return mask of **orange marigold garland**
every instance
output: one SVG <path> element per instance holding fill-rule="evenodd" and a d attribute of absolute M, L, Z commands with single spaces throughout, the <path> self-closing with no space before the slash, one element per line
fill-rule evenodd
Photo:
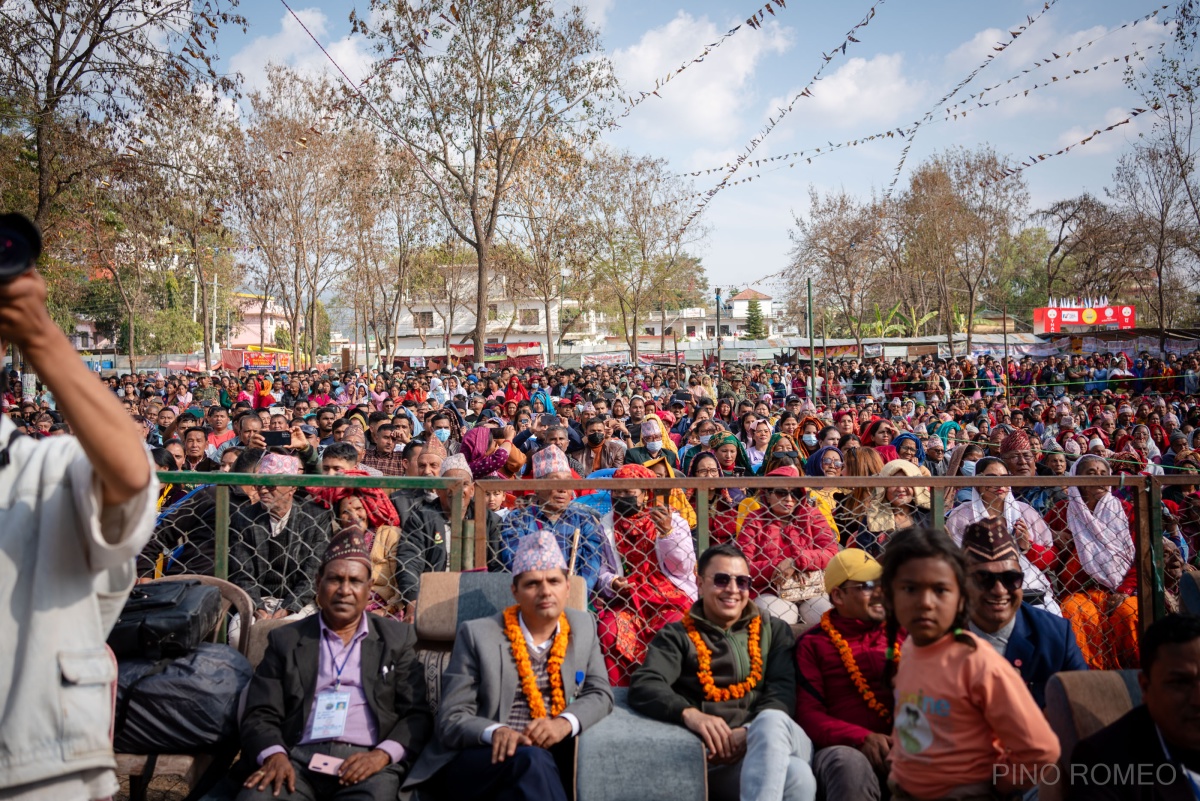
<path fill-rule="evenodd" d="M 762 615 L 756 616 L 750 623 L 748 629 L 749 639 L 748 644 L 750 659 L 750 674 L 742 681 L 724 688 L 717 687 L 712 674 L 711 661 L 712 653 L 696 629 L 693 621 L 690 616 L 685 614 L 682 622 L 697 652 L 699 667 L 697 674 L 707 700 L 717 702 L 727 701 L 733 698 L 741 699 L 756 686 L 763 676 L 763 660 L 761 648 Z"/>
<path fill-rule="evenodd" d="M 840 655 L 843 664 L 852 681 L 868 707 L 876 712 L 884 719 L 890 721 L 892 717 L 892 713 L 876 696 L 858 667 L 850 647 L 844 638 L 833 625 L 830 618 L 831 612 L 827 611 L 821 617 L 820 626 L 828 636 Z M 889 648 L 889 657 L 898 662 L 900 657 L 900 650 L 897 644 L 893 657 Z"/>
<path fill-rule="evenodd" d="M 504 610 L 505 631 L 510 643 L 511 652 L 517 667 L 520 685 L 529 707 L 532 720 L 547 717 L 544 698 L 537 685 L 537 679 L 533 671 L 525 640 L 518 619 L 519 606 L 514 605 Z M 555 717 L 561 714 L 567 707 L 561 671 L 567 650 L 570 627 L 565 613 L 560 615 L 557 633 L 551 646 L 547 662 L 547 670 L 551 691 L 551 703 L 550 716 Z"/>

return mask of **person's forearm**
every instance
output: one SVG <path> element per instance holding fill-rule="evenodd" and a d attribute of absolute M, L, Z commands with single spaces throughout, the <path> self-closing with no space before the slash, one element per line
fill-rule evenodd
<path fill-rule="evenodd" d="M 122 504 L 147 487 L 151 478 L 149 462 L 137 430 L 117 398 L 88 370 L 61 331 L 55 329 L 39 340 L 27 344 L 23 352 L 43 382 L 53 393 L 59 409 L 65 417 L 101 481 L 104 506 L 116 506 Z"/>

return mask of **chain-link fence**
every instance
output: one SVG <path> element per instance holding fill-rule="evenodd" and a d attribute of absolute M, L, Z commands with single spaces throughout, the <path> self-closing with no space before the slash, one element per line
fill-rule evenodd
<path fill-rule="evenodd" d="M 1089 470 L 1082 459 L 1073 476 L 1008 476 L 992 462 L 975 477 L 930 477 L 891 462 L 877 476 L 842 477 L 846 465 L 827 465 L 824 477 L 722 477 L 682 479 L 484 480 L 163 473 L 162 478 L 189 490 L 161 513 L 154 539 L 139 561 L 142 578 L 190 572 L 227 577 L 251 595 L 258 617 L 298 617 L 314 613 L 315 574 L 329 537 L 343 525 L 358 525 L 366 531 L 374 566 L 371 610 L 400 619 L 411 617 L 423 571 L 508 570 L 521 538 L 541 528 L 553 532 L 573 573 L 585 579 L 612 681 L 625 685 L 658 628 L 683 618 L 697 598 L 696 559 L 711 544 L 733 542 L 747 555 L 754 603 L 800 631 L 815 624 L 830 606 L 822 570 L 841 548 L 858 548 L 882 558 L 894 533 L 912 525 L 942 528 L 969 553 L 968 591 L 973 627 L 997 635 L 1021 600 L 1069 620 L 1084 660 L 1094 669 L 1134 667 L 1138 662 L 1138 632 L 1167 609 L 1176 607 L 1200 545 L 1200 478 L 1110 476 L 1103 464 Z M 975 524 L 991 519 L 1017 547 L 1007 554 Z"/>

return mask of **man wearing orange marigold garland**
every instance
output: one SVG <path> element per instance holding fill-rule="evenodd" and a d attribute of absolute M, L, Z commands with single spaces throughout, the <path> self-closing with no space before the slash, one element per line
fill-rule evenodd
<path fill-rule="evenodd" d="M 551 530 L 539 530 L 521 538 L 512 562 L 514 606 L 495 616 L 466 622 L 459 628 L 450 662 L 442 679 L 443 698 L 436 720 L 437 739 L 414 768 L 406 789 L 425 783 L 437 796 L 462 801 L 477 799 L 567 801 L 573 794 L 574 737 L 605 717 L 612 709 L 613 697 L 594 624 L 589 613 L 566 609 L 568 575 L 566 562 Z"/>
<path fill-rule="evenodd" d="M 799 637 L 796 650 L 798 677 L 796 720 L 811 735 L 815 746 L 814 771 L 823 796 L 828 799 L 860 799 L 874 801 L 883 797 L 887 773 L 886 759 L 891 746 L 893 697 L 883 673 L 887 657 L 880 564 L 861 549 L 846 549 L 835 556 L 824 569 L 825 584 L 833 609 L 823 614 L 820 624 Z"/>
<path fill-rule="evenodd" d="M 795 705 L 794 637 L 788 624 L 762 613 L 750 599 L 751 576 L 745 555 L 731 543 L 708 548 L 698 561 L 700 599 L 681 622 L 665 625 L 650 643 L 645 661 L 632 678 L 628 700 L 634 710 L 655 719 L 684 725 L 703 741 L 708 759 L 708 798 L 715 801 L 813 801 L 817 787 L 811 767 L 812 741 L 790 716 Z"/>

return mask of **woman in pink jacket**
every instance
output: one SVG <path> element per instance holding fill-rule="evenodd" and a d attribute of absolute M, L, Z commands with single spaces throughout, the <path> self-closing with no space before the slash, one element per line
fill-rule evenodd
<path fill-rule="evenodd" d="M 761 491 L 763 506 L 748 515 L 738 538 L 738 545 L 747 557 L 758 607 L 790 624 L 801 624 L 806 628 L 815 625 L 830 605 L 824 593 L 823 570 L 838 550 L 837 538 L 825 517 L 808 498 L 804 489 L 798 486 Z M 767 476 L 799 478 L 798 470 L 791 465 L 770 471 Z"/>

